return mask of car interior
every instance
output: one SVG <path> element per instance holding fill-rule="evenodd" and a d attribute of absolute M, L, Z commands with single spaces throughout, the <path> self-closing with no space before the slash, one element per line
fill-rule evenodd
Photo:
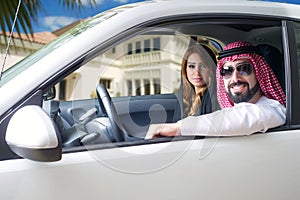
<path fill-rule="evenodd" d="M 138 46 L 138 39 L 142 38 L 146 36 L 152 38 L 151 34 L 161 38 L 160 48 L 156 53 L 160 51 L 165 54 L 169 52 L 169 47 L 182 49 L 181 53 L 176 52 L 177 60 L 176 79 L 170 80 L 179 84 L 179 88 L 164 92 L 160 89 L 158 93 L 150 94 L 146 92 L 143 95 L 138 92 L 134 95 L 130 94 L 120 95 L 116 94 L 111 87 L 112 82 L 119 87 L 124 89 L 125 86 L 119 86 L 125 82 L 120 79 L 114 82 L 118 77 L 114 79 L 106 79 L 105 74 L 109 69 L 104 73 L 100 74 L 110 84 L 106 85 L 101 82 L 102 77 L 93 87 L 95 92 L 93 98 L 71 99 L 61 99 L 58 94 L 54 99 L 43 101 L 43 108 L 51 117 L 56 124 L 60 132 L 65 149 L 89 145 L 91 147 L 96 145 L 105 146 L 111 145 L 115 146 L 133 144 L 141 144 L 166 141 L 169 141 L 175 138 L 159 138 L 148 141 L 144 140 L 145 135 L 151 123 L 161 123 L 176 122 L 182 118 L 182 92 L 180 70 L 180 57 L 184 49 L 193 43 L 198 42 L 209 44 L 214 50 L 219 51 L 227 44 L 231 42 L 241 40 L 248 41 L 258 46 L 275 73 L 283 89 L 285 89 L 285 77 L 283 61 L 282 33 L 282 29 L 280 21 L 258 20 L 252 18 L 246 19 L 241 19 L 227 18 L 229 19 L 195 20 L 191 20 L 167 23 L 140 31 L 133 31 L 132 35 L 128 35 L 111 47 L 104 53 L 97 55 L 97 58 L 101 57 L 101 63 L 106 58 L 110 56 L 110 52 L 122 45 L 129 48 L 131 43 L 137 46 L 129 50 L 125 53 L 112 57 L 113 61 L 107 66 L 114 66 L 121 61 L 125 62 L 127 58 L 132 57 L 132 51 L 143 54 L 137 51 L 143 48 Z M 120 67 L 125 75 L 136 73 L 138 77 L 138 72 L 149 68 L 153 63 L 143 63 L 127 70 L 126 66 Z M 157 67 L 153 68 L 162 70 L 164 64 L 156 63 Z M 62 89 L 60 81 L 54 88 Z M 166 43 L 163 43 L 163 38 L 168 38 Z M 146 45 L 148 40 L 147 38 L 142 44 Z M 191 139 L 186 137 L 180 137 L 179 139 Z M 90 60 L 87 65 L 96 61 Z M 131 85 L 127 86 L 127 90 L 131 89 Z M 172 46 L 173 40 L 177 46 Z M 163 87 L 163 81 L 159 83 Z M 166 62 L 162 58 L 161 62 Z M 135 80 L 135 84 L 140 83 Z M 163 71 L 159 72 L 163 75 Z"/>

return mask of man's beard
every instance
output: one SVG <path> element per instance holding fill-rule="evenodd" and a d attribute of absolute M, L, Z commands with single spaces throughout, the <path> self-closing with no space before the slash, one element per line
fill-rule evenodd
<path fill-rule="evenodd" d="M 249 89 L 249 84 L 247 82 L 243 82 L 239 81 L 238 82 L 230 84 L 228 87 L 228 91 L 227 93 L 231 100 L 232 101 L 235 103 L 248 102 L 256 93 L 260 88 L 259 83 L 258 85 L 258 81 L 253 88 Z M 246 93 L 243 94 L 239 92 L 234 93 L 234 95 L 231 93 L 230 88 L 236 85 L 239 85 L 242 84 L 246 86 L 247 88 L 247 89 Z"/>

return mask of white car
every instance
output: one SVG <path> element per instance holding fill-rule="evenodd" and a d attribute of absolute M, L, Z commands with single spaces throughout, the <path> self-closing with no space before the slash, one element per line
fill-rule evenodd
<path fill-rule="evenodd" d="M 67 199 L 254 199 L 300 199 L 300 159 L 298 154 L 300 150 L 300 11 L 300 5 L 257 1 L 244 1 L 156 0 L 127 5 L 103 12 L 82 23 L 40 50 L 3 72 L 0 82 L 0 200 Z M 144 140 L 149 125 L 154 123 L 175 122 L 182 118 L 181 75 L 181 60 L 185 49 L 193 43 L 200 43 L 209 47 L 217 54 L 229 42 L 244 40 L 259 45 L 273 46 L 280 54 L 271 57 L 275 64 L 273 69 L 285 92 L 287 100 L 287 111 L 286 122 L 283 126 L 249 136 L 227 137 L 181 137 Z"/>

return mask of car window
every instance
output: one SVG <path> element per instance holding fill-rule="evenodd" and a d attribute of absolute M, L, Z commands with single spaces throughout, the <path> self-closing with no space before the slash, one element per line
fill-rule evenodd
<path fill-rule="evenodd" d="M 207 39 L 210 38 L 214 43 L 218 51 L 227 43 L 238 40 L 247 40 L 255 44 L 271 45 L 282 53 L 281 27 L 278 23 L 262 26 L 262 22 L 256 21 L 256 26 L 238 23 L 237 25 L 224 25 L 202 24 L 198 22 L 193 24 L 179 25 L 174 25 L 170 28 L 154 28 L 148 31 L 142 32 L 114 46 L 111 46 L 108 50 L 89 61 L 56 85 L 56 89 L 58 93 L 58 99 L 64 101 L 84 99 L 96 98 L 95 88 L 99 84 L 103 84 L 107 89 L 111 97 L 134 96 L 177 93 L 180 88 L 181 61 L 185 50 L 192 40 L 199 42 L 203 37 Z M 284 70 L 283 65 L 275 64 L 275 60 L 273 65 L 273 69 L 277 76 L 284 89 Z M 219 30 L 223 30 L 227 34 L 221 35 Z M 279 63 L 283 61 L 282 54 L 279 57 Z"/>
<path fill-rule="evenodd" d="M 298 71 L 298 77 L 300 77 L 300 23 L 294 23 L 295 32 L 296 34 L 295 33 L 296 39 L 297 55 Z M 300 83 L 299 81 L 299 85 L 300 87 Z"/>
<path fill-rule="evenodd" d="M 99 14 L 91 18 L 80 24 L 70 31 L 66 33 L 62 36 L 56 39 L 52 42 L 43 47 L 42 49 L 30 55 L 13 66 L 4 71 L 2 78 L 1 76 L 0 86 L 4 85 L 5 84 L 11 80 L 19 74 L 25 70 L 29 68 L 48 54 L 56 49 L 60 46 L 75 38 L 83 32 L 102 22 L 119 13 L 122 12 L 122 9 L 114 9 Z"/>
<path fill-rule="evenodd" d="M 116 39 L 103 48 L 101 47 L 97 50 L 93 50 L 79 66 L 71 66 L 77 69 L 67 76 L 55 86 L 57 94 L 55 99 L 61 104 L 53 103 L 59 108 L 61 119 L 57 123 L 62 134 L 72 135 L 71 131 L 88 129 L 89 133 L 105 132 L 107 139 L 101 139 L 94 143 L 106 143 L 110 141 L 115 141 L 111 135 L 117 132 L 113 130 L 106 134 L 107 129 L 111 129 L 111 121 L 97 97 L 96 89 L 99 84 L 103 85 L 111 98 L 116 111 L 111 112 L 117 115 L 117 122 L 126 133 L 135 138 L 144 138 L 150 124 L 155 123 L 165 123 L 176 122 L 184 117 L 182 106 L 183 100 L 182 96 L 181 63 L 185 50 L 191 45 L 199 43 L 210 47 L 216 55 L 226 44 L 239 40 L 245 40 L 257 45 L 270 48 L 270 46 L 278 52 L 275 57 L 270 56 L 268 60 L 280 82 L 284 87 L 284 72 L 282 52 L 282 30 L 281 21 L 276 21 L 245 19 L 223 19 L 210 21 L 206 19 L 195 19 L 179 22 L 171 21 L 160 26 L 140 28 L 132 30 Z M 112 105 L 109 101 L 107 105 Z"/>
<path fill-rule="evenodd" d="M 110 48 L 102 54 L 97 56 L 74 72 L 67 77 L 56 86 L 59 96 L 59 100 L 72 100 L 96 98 L 96 94 L 95 89 L 98 84 L 103 84 L 106 88 L 112 97 L 149 95 L 158 94 L 168 94 L 178 92 L 180 85 L 180 78 L 181 62 L 183 54 L 189 43 L 189 37 L 181 34 L 170 34 L 168 30 L 159 30 L 152 29 L 150 33 L 144 32 Z"/>
<path fill-rule="evenodd" d="M 299 108 L 299 101 L 300 83 L 299 79 L 300 75 L 300 23 L 298 22 L 290 22 L 290 27 L 293 32 L 291 32 L 292 37 L 290 47 L 292 50 L 289 51 L 290 55 L 291 63 L 291 77 L 290 81 L 292 90 L 291 95 L 291 105 L 290 103 L 291 111 L 290 124 L 297 125 L 299 124 L 300 120 L 300 113 L 298 112 Z"/>

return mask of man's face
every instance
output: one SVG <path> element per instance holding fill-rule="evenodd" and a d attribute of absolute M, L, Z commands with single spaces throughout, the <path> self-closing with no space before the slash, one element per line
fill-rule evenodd
<path fill-rule="evenodd" d="M 259 86 L 255 75 L 254 68 L 251 61 L 250 60 L 246 58 L 241 58 L 243 59 L 238 59 L 232 62 L 225 62 L 221 70 L 221 75 L 222 73 L 225 88 L 227 93 L 231 99 L 234 103 L 247 102 L 251 102 L 251 101 L 252 97 L 256 94 L 259 89 Z"/>

